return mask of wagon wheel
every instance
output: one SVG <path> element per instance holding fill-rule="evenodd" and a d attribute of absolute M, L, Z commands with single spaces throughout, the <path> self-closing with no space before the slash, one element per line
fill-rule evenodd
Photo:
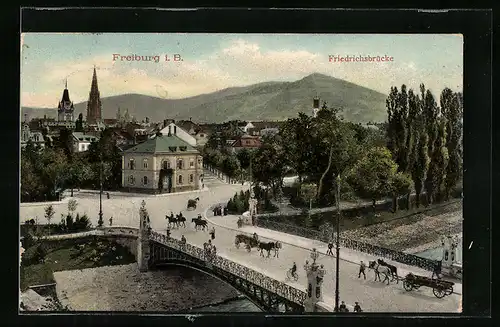
<path fill-rule="evenodd" d="M 414 284 L 413 287 L 413 288 L 418 290 L 418 289 L 422 286 L 418 284 Z"/>
<path fill-rule="evenodd" d="M 446 295 L 451 295 L 453 292 L 453 286 L 451 286 L 445 291 L 446 293 Z"/>
<path fill-rule="evenodd" d="M 438 298 L 443 298 L 446 294 L 446 290 L 442 289 L 444 288 L 439 287 L 435 287 L 434 289 L 433 287 L 433 294 Z"/>
<path fill-rule="evenodd" d="M 407 291 L 411 291 L 413 288 L 413 284 L 410 282 L 406 280 L 404 280 L 403 285 L 404 289 Z"/>

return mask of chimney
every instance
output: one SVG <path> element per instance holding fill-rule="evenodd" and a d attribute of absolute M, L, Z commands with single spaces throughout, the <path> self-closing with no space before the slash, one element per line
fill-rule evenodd
<path fill-rule="evenodd" d="M 174 135 L 176 135 L 176 127 L 178 126 L 174 125 Z"/>
<path fill-rule="evenodd" d="M 171 133 L 171 126 L 168 126 L 168 136 L 169 136 L 173 135 Z"/>
<path fill-rule="evenodd" d="M 313 108 L 315 109 L 319 109 L 319 105 L 320 101 L 319 97 L 316 96 L 313 100 Z"/>

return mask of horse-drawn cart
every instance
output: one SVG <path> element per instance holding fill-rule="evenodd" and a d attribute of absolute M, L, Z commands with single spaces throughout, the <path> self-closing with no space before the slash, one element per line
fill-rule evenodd
<path fill-rule="evenodd" d="M 238 234 L 235 238 L 235 247 L 238 248 L 240 247 L 240 243 L 244 243 L 246 248 L 249 253 L 253 247 L 258 247 L 259 244 L 258 237 L 255 233 L 253 236 L 250 236 L 242 234 Z"/>
<path fill-rule="evenodd" d="M 424 286 L 429 287 L 433 289 L 433 294 L 438 298 L 442 298 L 453 293 L 453 287 L 454 283 L 447 281 L 438 279 L 434 279 L 427 277 L 416 275 L 410 273 L 406 275 L 406 276 L 403 282 L 403 286 L 406 291 L 411 291 L 411 290 L 420 288 L 420 286 Z"/>

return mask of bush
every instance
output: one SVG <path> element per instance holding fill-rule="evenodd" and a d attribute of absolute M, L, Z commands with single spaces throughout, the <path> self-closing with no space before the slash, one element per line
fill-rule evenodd
<path fill-rule="evenodd" d="M 84 215 L 80 217 L 78 213 L 73 224 L 74 228 L 74 231 L 84 231 L 90 229 L 92 225 L 87 215 L 85 213 Z"/>
<path fill-rule="evenodd" d="M 68 231 L 73 231 L 74 226 L 74 222 L 73 218 L 71 214 L 67 214 L 65 222 L 66 224 L 65 226 Z"/>
<path fill-rule="evenodd" d="M 45 259 L 47 254 L 47 250 L 45 245 L 42 243 L 37 246 L 34 254 L 32 258 L 33 262 L 38 263 L 43 263 Z"/>
<path fill-rule="evenodd" d="M 22 241 L 22 245 L 24 249 L 26 249 L 32 246 L 36 243 L 36 241 L 33 234 L 30 232 L 29 232 L 25 234 Z"/>

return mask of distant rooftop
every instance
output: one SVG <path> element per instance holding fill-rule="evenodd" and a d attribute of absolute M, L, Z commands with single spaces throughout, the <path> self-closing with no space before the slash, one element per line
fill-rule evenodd
<path fill-rule="evenodd" d="M 124 151 L 126 153 L 181 153 L 185 152 L 190 153 L 198 153 L 198 150 L 197 150 L 189 144 L 175 135 L 160 135 L 162 136 L 157 136 L 133 147 Z"/>

